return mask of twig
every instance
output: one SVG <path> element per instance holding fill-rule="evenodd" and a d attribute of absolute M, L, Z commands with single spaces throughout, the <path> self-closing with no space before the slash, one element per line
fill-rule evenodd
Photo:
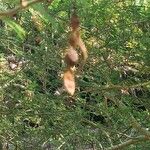
<path fill-rule="evenodd" d="M 136 88 L 142 86 L 146 86 L 150 84 L 150 81 L 147 81 L 147 82 L 135 84 L 133 85 L 124 85 L 126 86 L 122 85 L 112 85 L 114 84 L 110 85 L 106 85 L 106 86 L 101 88 L 102 90 L 113 89 L 125 89 Z"/>
<path fill-rule="evenodd" d="M 150 85 L 150 81 L 148 81 L 146 82 L 141 83 L 130 85 L 116 85 L 112 84 L 104 86 L 100 86 L 102 87 L 96 85 L 92 86 L 92 90 L 90 87 L 90 90 L 88 86 L 88 90 L 86 90 L 86 92 L 99 91 L 107 90 L 116 89 L 116 90 L 119 89 L 117 90 L 124 89 L 137 88 L 138 87 Z M 91 85 L 90 86 L 91 88 Z"/>
<path fill-rule="evenodd" d="M 133 127 L 134 128 L 142 134 L 146 136 L 144 137 L 147 137 L 150 141 L 150 131 L 147 130 L 140 125 L 132 115 L 131 117 L 130 120 L 131 118 L 131 123 Z"/>
<path fill-rule="evenodd" d="M 139 136 L 133 139 L 131 139 L 120 144 L 116 145 L 112 147 L 107 148 L 106 150 L 121 150 L 126 147 L 132 144 L 133 144 L 143 141 L 148 140 L 150 139 L 145 136 Z"/>
<path fill-rule="evenodd" d="M 134 129 L 135 129 L 139 132 L 150 140 L 150 131 L 147 130 L 140 125 L 140 123 L 138 123 L 136 119 L 134 117 L 129 111 L 127 114 L 129 117 L 129 121 Z M 119 109 L 122 109 L 122 107 L 127 107 L 120 101 L 119 100 L 119 105 L 117 105 L 121 108 Z"/>

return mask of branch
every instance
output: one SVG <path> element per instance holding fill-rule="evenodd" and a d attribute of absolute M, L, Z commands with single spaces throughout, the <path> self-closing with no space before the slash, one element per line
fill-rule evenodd
<path fill-rule="evenodd" d="M 150 81 L 148 81 L 146 82 L 140 83 L 132 85 L 116 85 L 112 84 L 103 86 L 92 85 L 88 85 L 88 89 L 86 89 L 86 92 L 92 92 L 96 91 L 111 90 L 116 89 L 117 90 L 126 89 L 137 88 L 143 86 L 143 87 L 149 85 L 150 85 Z M 91 87 L 93 88 L 89 88 L 89 86 Z"/>
<path fill-rule="evenodd" d="M 128 115 L 129 119 L 129 123 L 131 124 L 133 128 L 137 130 L 141 135 L 142 133 L 142 136 L 139 136 L 135 138 L 133 138 L 125 142 L 109 148 L 106 150 L 119 150 L 119 149 L 121 150 L 126 147 L 132 144 L 134 144 L 141 141 L 150 140 L 150 131 L 149 131 L 141 126 L 139 122 L 138 124 L 138 122 L 130 112 L 127 112 L 126 115 Z M 122 107 L 128 107 L 126 106 L 120 101 L 118 101 L 119 103 L 117 104 L 120 109 L 124 108 Z"/>
<path fill-rule="evenodd" d="M 140 125 L 140 123 L 138 123 L 136 119 L 134 117 L 129 111 L 126 115 L 129 115 L 129 121 L 131 124 L 133 128 L 134 128 L 139 132 L 150 140 L 150 131 L 147 130 Z M 122 107 L 128 107 L 126 106 L 120 101 L 119 100 L 119 105 L 117 105 L 121 108 L 119 109 L 122 109 Z"/>
<path fill-rule="evenodd" d="M 129 121 L 131 124 L 131 126 L 143 135 L 148 139 L 150 140 L 150 131 L 148 130 L 147 130 L 140 125 L 140 123 L 138 123 L 138 122 L 130 112 L 127 112 L 126 115 L 128 115 L 129 119 Z M 117 101 L 119 102 L 118 106 L 121 110 L 124 106 L 124 108 L 128 106 L 125 106 L 121 101 Z"/>
<path fill-rule="evenodd" d="M 105 89 L 103 90 L 108 89 L 124 89 L 135 88 L 143 86 L 146 86 L 150 84 L 150 81 L 147 81 L 147 82 L 135 84 L 135 85 L 124 86 L 120 85 L 113 85 L 107 86 L 101 89 Z"/>
<path fill-rule="evenodd" d="M 147 140 L 148 140 L 150 139 L 145 136 L 139 136 L 133 139 L 131 139 L 120 144 L 116 145 L 112 147 L 107 148 L 106 150 L 121 150 L 126 147 L 131 145 L 132 144 L 133 144 Z"/>
<path fill-rule="evenodd" d="M 9 17 L 7 16 L 12 16 L 17 13 L 17 12 L 26 8 L 33 4 L 44 1 L 45 0 L 34 0 L 30 1 L 27 1 L 25 5 L 23 5 L 20 3 L 21 4 L 12 9 L 5 11 L 0 12 L 0 17 L 7 17 L 5 16 Z M 54 1 L 52 0 L 48 3 L 52 3 Z"/>

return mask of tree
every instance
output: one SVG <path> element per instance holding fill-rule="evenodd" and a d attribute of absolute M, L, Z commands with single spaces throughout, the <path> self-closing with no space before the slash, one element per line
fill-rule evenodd
<path fill-rule="evenodd" d="M 50 0 L 43 0 L 19 1 L 1 0 L 0 9 L 0 27 L 0 52 L 0 74 L 0 99 L 0 149 L 30 149 L 35 150 L 48 149 L 100 149 L 113 150 L 126 148 L 130 150 L 139 149 L 144 150 L 148 150 L 150 146 L 149 142 L 150 138 L 150 123 L 149 118 L 150 104 L 149 100 L 150 94 L 150 66 L 149 62 L 150 54 L 149 50 L 150 44 L 150 9 L 148 1 L 126 0 L 117 1 L 109 0 L 78 0 L 74 1 Z M 88 59 L 82 67 L 82 51 L 77 50 L 79 57 L 79 61 L 76 65 L 75 70 L 75 80 L 76 88 L 75 92 L 72 96 L 67 93 L 63 87 L 63 81 L 62 76 L 66 68 L 64 60 L 65 54 L 69 46 L 70 26 L 70 19 L 74 9 L 80 20 L 80 35 L 84 42 L 88 50 Z"/>

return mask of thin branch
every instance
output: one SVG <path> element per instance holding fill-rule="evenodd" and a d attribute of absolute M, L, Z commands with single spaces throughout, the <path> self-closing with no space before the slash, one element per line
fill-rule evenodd
<path fill-rule="evenodd" d="M 130 112 L 126 112 L 126 116 L 127 114 L 129 118 L 129 122 L 134 129 L 135 129 L 143 135 L 148 139 L 150 140 L 150 131 L 149 131 L 141 126 L 139 122 L 138 124 L 138 122 Z M 117 105 L 120 109 L 128 107 L 126 106 L 122 103 L 122 102 L 118 100 L 118 104 Z"/>
<path fill-rule="evenodd" d="M 141 126 L 139 122 L 138 124 L 138 122 L 130 112 L 128 112 L 125 114 L 129 116 L 129 122 L 132 126 L 132 127 L 138 131 L 141 135 L 141 136 L 134 138 L 131 139 L 125 142 L 109 148 L 105 150 L 119 150 L 119 149 L 121 150 L 126 147 L 132 144 L 134 144 L 141 141 L 150 140 L 150 131 L 149 131 Z M 119 103 L 117 104 L 120 109 L 124 108 L 122 107 L 127 107 L 120 101 L 118 101 Z"/>
<path fill-rule="evenodd" d="M 150 131 L 147 130 L 140 125 L 140 123 L 138 123 L 138 122 L 130 112 L 126 113 L 129 115 L 129 121 L 134 129 L 135 129 L 139 132 L 150 140 Z M 120 101 L 119 100 L 119 105 L 117 105 L 121 108 L 120 109 L 123 107 L 127 107 Z"/>
<path fill-rule="evenodd" d="M 0 12 L 0 17 L 7 17 L 5 16 L 9 17 L 7 16 L 12 16 L 17 13 L 17 12 L 26 8 L 29 7 L 29 6 L 39 2 L 45 1 L 43 0 L 31 0 L 33 1 L 28 1 L 27 0 L 26 5 L 22 5 L 21 2 L 19 5 L 12 9 L 5 11 Z M 52 0 L 48 3 L 52 3 L 54 1 Z"/>
<path fill-rule="evenodd" d="M 108 143 L 109 142 L 112 147 L 113 145 L 113 143 L 111 138 L 109 134 L 109 133 L 104 130 L 102 130 L 104 134 L 105 134 L 108 139 Z"/>
<path fill-rule="evenodd" d="M 126 86 L 122 85 L 112 85 L 114 84 L 110 85 L 107 85 L 99 89 L 102 90 L 115 89 L 124 89 L 137 88 L 138 87 L 150 85 L 150 81 L 147 81 L 147 82 L 135 84 L 133 85 L 124 85 Z"/>
<path fill-rule="evenodd" d="M 131 123 L 133 127 L 134 128 L 142 134 L 146 136 L 144 137 L 147 137 L 150 141 L 150 131 L 147 130 L 140 125 L 132 115 L 131 117 L 130 120 L 131 118 Z"/>
<path fill-rule="evenodd" d="M 89 86 L 88 84 L 88 89 L 85 91 L 88 92 L 98 91 L 109 90 L 114 89 L 118 90 L 125 89 L 137 88 L 143 86 L 143 87 L 149 85 L 150 85 L 150 81 L 145 82 L 131 85 L 116 85 L 112 84 L 103 86 L 91 85 L 90 86 L 91 87 L 93 87 L 89 89 Z"/>
<path fill-rule="evenodd" d="M 133 139 L 131 139 L 120 144 L 116 145 L 112 147 L 107 148 L 106 150 L 122 150 L 123 148 L 127 148 L 125 147 L 132 145 L 130 144 L 135 144 L 139 142 L 146 141 L 144 140 L 148 140 L 150 139 L 145 136 L 139 136 Z"/>

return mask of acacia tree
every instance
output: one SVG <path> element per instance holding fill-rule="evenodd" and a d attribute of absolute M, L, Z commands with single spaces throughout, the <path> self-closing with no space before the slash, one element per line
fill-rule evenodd
<path fill-rule="evenodd" d="M 149 118 L 150 104 L 149 100 L 150 94 L 150 66 L 149 62 L 150 54 L 150 21 L 150 9 L 148 1 L 126 0 L 119 1 L 107 0 L 75 0 L 64 1 L 62 0 L 28 0 L 19 1 L 1 0 L 0 7 L 0 27 L 0 52 L 1 59 L 0 64 L 0 94 L 0 133 L 1 149 L 30 149 L 35 150 L 48 149 L 102 149 L 113 150 L 126 148 L 131 150 L 135 149 L 148 150 L 150 146 L 149 142 L 150 138 L 150 122 Z M 84 63 L 84 53 L 85 47 L 81 46 L 79 40 L 75 40 L 77 47 L 70 40 L 74 30 L 74 24 L 70 26 L 70 19 L 75 9 L 80 21 L 80 33 L 74 35 L 83 39 L 82 44 L 87 47 L 88 55 L 88 59 Z M 63 74 L 68 73 L 66 69 L 70 63 L 70 56 L 72 66 L 69 65 L 69 76 L 65 77 L 63 82 Z M 70 46 L 76 49 L 76 53 L 67 53 Z"/>

